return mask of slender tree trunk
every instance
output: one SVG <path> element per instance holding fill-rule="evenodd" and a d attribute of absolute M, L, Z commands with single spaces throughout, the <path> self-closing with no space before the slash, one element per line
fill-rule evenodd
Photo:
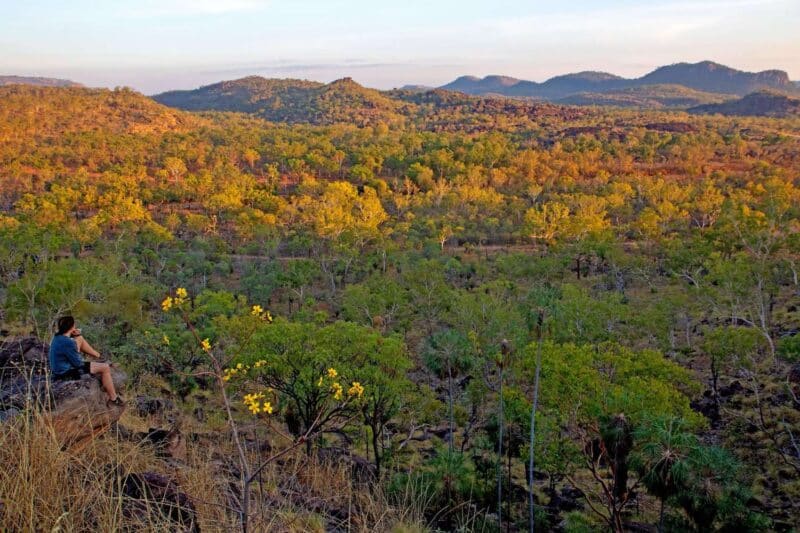
<path fill-rule="evenodd" d="M 528 475 L 529 497 L 529 529 L 530 533 L 534 533 L 535 529 L 534 479 L 535 453 L 535 418 L 538 406 L 538 399 L 540 379 L 543 331 L 544 311 L 539 311 L 537 332 L 538 338 L 535 373 L 533 399 L 531 412 L 530 425 L 531 425 L 529 447 L 529 471 Z"/>
<path fill-rule="evenodd" d="M 366 460 L 369 461 L 370 445 L 370 440 L 367 434 L 367 428 L 372 426 L 365 426 L 364 429 L 364 434 L 365 450 Z"/>
<path fill-rule="evenodd" d="M 503 393 L 504 371 L 506 366 L 510 361 L 510 356 L 512 349 L 510 342 L 504 338 L 501 343 L 501 360 L 500 365 L 498 394 L 499 394 L 498 444 L 497 457 L 497 499 L 498 523 L 499 529 L 502 529 L 502 468 L 503 446 L 504 420 L 504 402 Z"/>
<path fill-rule="evenodd" d="M 379 450 L 380 444 L 380 434 L 374 426 L 371 430 L 372 432 L 372 444 L 375 462 L 376 470 L 376 480 L 380 480 L 381 462 L 381 454 Z"/>
<path fill-rule="evenodd" d="M 257 477 L 258 478 L 259 492 L 259 516 L 263 516 L 264 489 L 262 474 L 259 470 Z M 258 436 L 258 427 L 254 427 L 254 432 L 256 447 L 259 460 L 261 460 L 261 447 L 260 442 Z"/>
<path fill-rule="evenodd" d="M 499 395 L 498 434 L 497 465 L 497 509 L 499 530 L 502 530 L 502 466 L 504 419 L 503 379 L 503 369 L 501 365 L 499 387 Z"/>
<path fill-rule="evenodd" d="M 507 485 L 508 493 L 512 495 L 511 488 L 511 468 L 512 464 L 511 449 L 511 441 L 506 448 L 507 470 Z M 506 532 L 509 533 L 510 529 L 512 512 L 511 501 L 507 509 L 509 518 L 506 522 Z M 509 436 L 509 441 L 511 440 Z"/>
<path fill-rule="evenodd" d="M 720 405 L 718 391 L 718 387 L 719 371 L 717 367 L 717 362 L 715 357 L 712 357 L 711 362 L 711 378 L 712 392 L 716 406 L 719 410 Z"/>
<path fill-rule="evenodd" d="M 447 359 L 448 381 L 448 406 L 449 438 L 448 449 L 450 454 L 452 455 L 454 448 L 454 415 L 453 396 L 452 373 L 452 367 L 449 354 Z"/>

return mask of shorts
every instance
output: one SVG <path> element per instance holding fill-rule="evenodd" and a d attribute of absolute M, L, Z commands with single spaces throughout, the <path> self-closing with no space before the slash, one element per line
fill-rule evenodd
<path fill-rule="evenodd" d="M 83 375 L 90 373 L 90 362 L 84 362 L 80 368 L 73 368 L 66 372 L 53 376 L 53 380 L 62 381 L 80 380 Z"/>

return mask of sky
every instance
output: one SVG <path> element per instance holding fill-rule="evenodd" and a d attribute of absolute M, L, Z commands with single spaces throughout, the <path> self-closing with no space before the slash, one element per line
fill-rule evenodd
<path fill-rule="evenodd" d="M 188 89 L 222 80 L 254 75 L 297 78 L 328 82 L 348 75 L 363 85 L 384 89 L 410 84 L 439 86 L 463 74 L 479 75 L 502 74 L 540 82 L 555 75 L 584 70 L 602 70 L 628 77 L 640 76 L 659 66 L 684 61 L 712 60 L 743 70 L 783 69 L 795 80 L 800 79 L 800 0 L 567 0 L 563 1 L 517 0 L 79 0 L 0 0 L 0 75 L 30 75 L 69 78 L 89 86 L 128 86 L 148 94 L 174 89 Z"/>

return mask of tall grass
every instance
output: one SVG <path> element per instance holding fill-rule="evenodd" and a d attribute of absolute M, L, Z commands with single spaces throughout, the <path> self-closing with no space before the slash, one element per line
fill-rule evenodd
<path fill-rule="evenodd" d="M 14 420 L 0 426 L 0 531 L 176 531 L 176 524 L 158 512 L 158 501 L 137 501 L 137 513 L 124 512 L 128 507 L 121 493 L 120 480 L 130 473 L 157 472 L 171 477 L 190 498 L 196 510 L 198 524 L 202 531 L 234 531 L 238 529 L 238 502 L 233 445 L 223 432 L 207 431 L 187 445 L 187 460 L 183 464 L 158 458 L 153 448 L 134 439 L 123 439 L 111 430 L 75 452 L 63 449 L 46 416 L 37 410 L 27 410 Z M 379 486 L 354 482 L 350 468 L 343 463 L 321 462 L 297 449 L 278 464 L 270 465 L 252 486 L 250 514 L 252 531 L 279 532 L 324 531 L 332 529 L 357 532 L 378 531 L 424 531 L 424 501 L 412 501 L 410 489 L 407 501 L 390 503 Z M 149 422 L 126 412 L 122 421 L 130 429 L 146 428 Z M 256 459 L 257 450 L 249 449 Z"/>
<path fill-rule="evenodd" d="M 93 441 L 77 455 L 63 450 L 57 437 L 44 415 L 34 411 L 28 411 L 0 428 L 0 461 L 4 468 L 0 470 L 0 500 L 3 504 L 0 519 L 3 531 L 81 531 L 90 530 L 115 531 L 124 528 L 126 520 L 122 512 L 122 503 L 115 468 L 124 474 L 152 468 L 143 454 L 137 453 L 136 446 L 124 446 L 112 440 Z M 146 525 L 155 529 L 165 525 L 158 523 L 154 516 L 152 521 Z"/>

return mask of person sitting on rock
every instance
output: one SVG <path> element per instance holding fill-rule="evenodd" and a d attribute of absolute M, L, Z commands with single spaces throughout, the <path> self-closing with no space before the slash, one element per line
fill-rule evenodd
<path fill-rule="evenodd" d="M 108 396 L 108 404 L 119 406 L 123 405 L 122 399 L 116 393 L 111 374 L 111 364 L 104 362 L 87 362 L 83 360 L 81 353 L 97 359 L 101 358 L 100 354 L 82 337 L 80 330 L 75 327 L 75 320 L 71 315 L 59 318 L 57 325 L 57 331 L 50 345 L 49 354 L 49 362 L 53 380 L 79 380 L 83 374 L 99 375 L 104 389 Z"/>

